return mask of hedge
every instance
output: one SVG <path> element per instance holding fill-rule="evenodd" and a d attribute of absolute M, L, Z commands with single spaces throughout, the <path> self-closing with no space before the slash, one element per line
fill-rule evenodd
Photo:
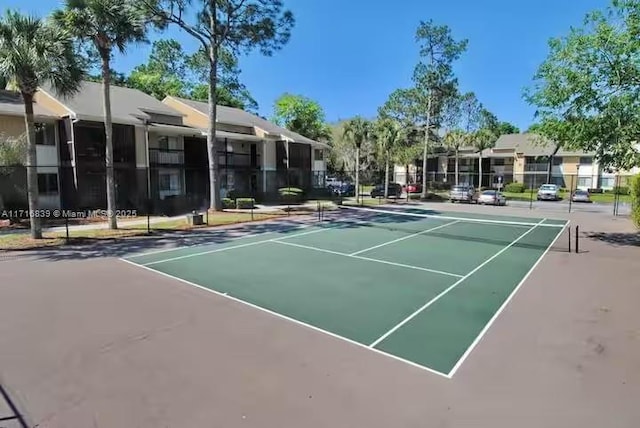
<path fill-rule="evenodd" d="M 524 193 L 525 189 L 525 185 L 522 183 L 507 183 L 504 188 L 505 192 L 514 193 Z"/>
<path fill-rule="evenodd" d="M 233 199 L 229 198 L 223 198 L 222 201 L 223 209 L 232 209 L 236 207 L 235 201 Z"/>
<path fill-rule="evenodd" d="M 286 187 L 278 189 L 279 200 L 282 202 L 291 203 L 298 203 L 304 201 L 304 191 L 301 189 L 293 187 Z"/>
<path fill-rule="evenodd" d="M 630 179 L 630 183 L 631 187 L 632 211 L 631 215 L 633 221 L 637 228 L 640 228 L 640 174 L 639 174 Z"/>
<path fill-rule="evenodd" d="M 249 209 L 254 208 L 255 202 L 256 201 L 252 198 L 237 198 L 236 201 L 236 208 L 239 209 Z"/>
<path fill-rule="evenodd" d="M 629 187 L 625 186 L 617 186 L 610 190 L 606 190 L 605 193 L 612 193 L 620 195 L 628 195 L 630 194 L 630 190 Z"/>

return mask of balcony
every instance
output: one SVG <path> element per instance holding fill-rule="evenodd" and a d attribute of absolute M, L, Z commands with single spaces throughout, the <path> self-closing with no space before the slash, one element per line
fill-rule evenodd
<path fill-rule="evenodd" d="M 154 164 L 156 165 L 160 164 L 167 165 L 184 165 L 184 151 L 180 150 L 169 150 L 153 149 L 149 149 L 150 164 Z"/>

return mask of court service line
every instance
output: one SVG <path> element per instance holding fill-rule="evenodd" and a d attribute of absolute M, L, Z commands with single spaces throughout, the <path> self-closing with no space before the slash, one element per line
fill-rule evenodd
<path fill-rule="evenodd" d="M 149 266 L 167 262 L 179 260 L 194 257 L 221 252 L 234 249 L 247 247 L 270 242 L 279 242 L 280 240 L 322 232 L 328 230 L 334 229 L 336 227 L 327 227 L 325 228 L 317 229 L 310 231 L 295 234 L 277 238 L 255 241 L 248 243 L 226 247 L 180 256 L 169 258 L 147 263 L 143 263 L 144 266 Z"/>
<path fill-rule="evenodd" d="M 439 294 L 430 300 L 380 337 L 368 346 L 373 348 L 415 317 L 425 310 L 463 282 L 493 260 L 502 254 L 543 223 L 547 219 L 544 219 L 529 229 L 505 247 L 482 263 Z"/>
<path fill-rule="evenodd" d="M 408 239 L 421 235 L 446 227 L 460 222 L 460 220 L 456 220 L 445 224 L 430 228 L 426 230 L 406 236 L 396 239 L 377 245 L 357 251 L 353 253 L 349 254 L 349 256 L 355 256 L 376 249 L 399 242 Z"/>
<path fill-rule="evenodd" d="M 561 229 L 553 240 L 522 279 L 495 313 L 457 362 L 451 370 L 450 369 L 449 376 L 451 377 L 455 374 L 473 350 L 478 344 L 494 322 L 510 302 L 520 288 L 526 281 L 560 237 L 570 222 L 568 220 L 564 227 Z"/>
<path fill-rule="evenodd" d="M 409 365 L 433 374 L 449 379 L 448 375 L 428 367 L 378 349 L 371 348 L 366 345 L 315 326 L 279 313 L 271 310 L 221 292 L 211 289 L 187 280 L 149 267 L 120 257 L 120 260 L 131 265 L 168 278 L 213 294 L 221 297 L 252 308 L 276 317 L 304 327 L 358 347 Z"/>
<path fill-rule="evenodd" d="M 433 273 L 460 278 L 464 277 L 461 275 L 452 273 L 410 265 L 393 262 L 361 256 L 338 252 L 330 250 L 309 246 L 289 242 L 281 241 L 266 241 L 269 242 L 274 242 L 280 244 L 285 245 L 331 254 L 348 258 L 352 258 L 372 262 L 390 265 L 405 268 L 423 271 Z"/>

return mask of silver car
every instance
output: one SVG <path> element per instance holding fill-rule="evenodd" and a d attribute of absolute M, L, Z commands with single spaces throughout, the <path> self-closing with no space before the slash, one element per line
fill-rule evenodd
<path fill-rule="evenodd" d="M 450 202 L 465 202 L 470 203 L 475 202 L 477 198 L 475 190 L 472 186 L 466 185 L 456 185 L 451 188 L 449 196 Z"/>
<path fill-rule="evenodd" d="M 501 192 L 494 190 L 484 190 L 479 196 L 477 200 L 477 204 L 487 204 L 503 206 L 506 205 L 506 198 Z"/>
<path fill-rule="evenodd" d="M 537 200 L 551 200 L 556 201 L 560 199 L 559 188 L 556 184 L 543 184 L 539 189 L 537 195 Z"/>
<path fill-rule="evenodd" d="M 583 202 L 587 203 L 591 202 L 590 196 L 588 191 L 584 190 L 576 190 L 572 195 L 572 201 L 575 202 Z"/>

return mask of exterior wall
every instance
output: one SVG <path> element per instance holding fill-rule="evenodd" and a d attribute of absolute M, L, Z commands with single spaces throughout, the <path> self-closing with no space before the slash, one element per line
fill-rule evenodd
<path fill-rule="evenodd" d="M 55 174 L 58 182 L 58 192 L 54 194 L 40 194 L 38 200 L 40 207 L 44 209 L 53 209 L 60 208 L 60 194 L 59 163 L 58 148 L 59 142 L 56 124 L 50 122 L 54 127 L 54 145 L 36 145 L 37 174 Z M 6 137 L 17 138 L 24 137 L 26 133 L 24 118 L 19 116 L 0 116 L 0 134 Z"/>
<path fill-rule="evenodd" d="M 166 97 L 162 102 L 167 105 L 175 109 L 184 115 L 183 119 L 183 123 L 188 126 L 201 129 L 207 129 L 208 125 L 207 124 L 208 120 L 207 116 L 177 100 L 170 97 Z"/>
<path fill-rule="evenodd" d="M 325 154 L 323 150 L 322 149 L 318 149 L 312 148 L 311 156 L 312 168 L 313 171 L 324 171 L 325 169 L 324 154 Z M 319 154 L 320 156 L 317 155 Z"/>
<path fill-rule="evenodd" d="M 447 173 L 452 171 L 448 171 L 448 157 L 444 156 L 440 156 L 438 159 L 438 172 L 441 173 Z"/>
<path fill-rule="evenodd" d="M 514 178 L 517 177 L 524 177 L 524 170 L 525 156 L 522 154 L 518 155 L 516 155 L 516 156 L 513 160 L 513 174 Z"/>
<path fill-rule="evenodd" d="M 263 144 L 264 144 L 264 155 L 262 160 L 263 162 L 263 169 L 266 171 L 274 171 L 277 169 L 276 150 L 276 141 L 265 140 Z"/>
<path fill-rule="evenodd" d="M 23 117 L 15 116 L 6 116 L 2 115 L 0 118 L 0 135 L 3 135 L 7 137 L 19 138 L 21 136 L 25 134 L 25 123 Z"/>
<path fill-rule="evenodd" d="M 62 116 L 68 115 L 72 112 L 68 109 L 61 103 L 52 96 L 41 90 L 38 90 L 34 96 L 34 101 L 38 104 L 57 115 Z"/>
<path fill-rule="evenodd" d="M 136 159 L 136 168 L 144 168 L 148 166 L 148 162 L 146 150 L 146 133 L 144 127 L 136 127 L 135 132 Z"/>

